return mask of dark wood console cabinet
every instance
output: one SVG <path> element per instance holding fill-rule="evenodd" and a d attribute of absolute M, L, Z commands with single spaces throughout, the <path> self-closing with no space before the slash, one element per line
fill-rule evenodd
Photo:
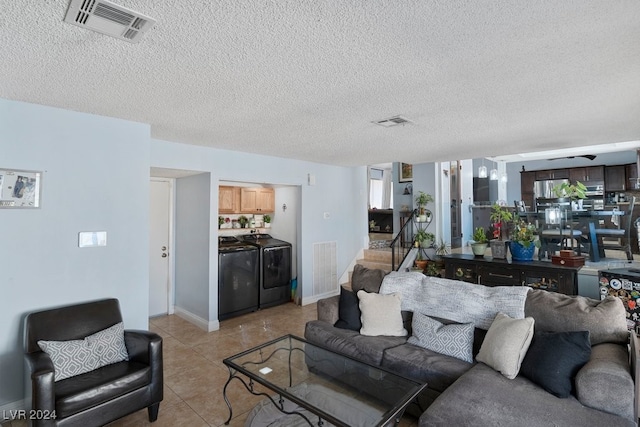
<path fill-rule="evenodd" d="M 490 286 L 529 286 L 533 288 L 573 295 L 578 295 L 578 275 L 579 267 L 566 267 L 542 261 L 521 262 L 494 259 L 490 257 L 478 257 L 468 254 L 454 254 L 443 256 L 445 267 L 445 278 Z"/>

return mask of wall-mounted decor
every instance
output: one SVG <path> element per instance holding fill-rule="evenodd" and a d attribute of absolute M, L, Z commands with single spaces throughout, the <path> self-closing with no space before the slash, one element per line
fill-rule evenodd
<path fill-rule="evenodd" d="M 40 207 L 40 201 L 41 179 L 42 173 L 37 171 L 0 169 L 0 208 L 36 208 Z"/>
<path fill-rule="evenodd" d="M 413 177 L 412 170 L 412 164 L 402 163 L 401 163 L 399 171 L 399 182 L 405 182 L 412 181 Z"/>

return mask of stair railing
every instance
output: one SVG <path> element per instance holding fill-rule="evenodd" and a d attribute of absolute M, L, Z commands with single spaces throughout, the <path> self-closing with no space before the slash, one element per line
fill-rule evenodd
<path fill-rule="evenodd" d="M 402 264 L 407 256 L 410 252 L 413 246 L 415 230 L 413 226 L 415 218 L 417 215 L 417 208 L 411 212 L 411 214 L 390 244 L 392 251 L 392 270 L 396 271 L 398 267 Z M 401 259 L 401 261 L 396 264 L 397 259 Z"/>

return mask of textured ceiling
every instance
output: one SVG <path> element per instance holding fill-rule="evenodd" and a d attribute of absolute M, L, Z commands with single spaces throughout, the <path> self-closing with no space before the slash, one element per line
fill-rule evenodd
<path fill-rule="evenodd" d="M 68 0 L 4 1 L 0 13 L 0 97 L 149 123 L 153 138 L 342 165 L 360 165 L 394 161 L 415 163 L 518 153 L 640 139 L 640 2 L 636 0 L 523 0 L 501 1 L 421 0 L 403 1 L 339 0 L 327 1 L 271 0 L 199 1 L 115 0 L 119 4 L 157 19 L 157 23 L 136 45 L 63 23 Z M 370 122 L 400 114 L 414 122 L 389 129 Z"/>

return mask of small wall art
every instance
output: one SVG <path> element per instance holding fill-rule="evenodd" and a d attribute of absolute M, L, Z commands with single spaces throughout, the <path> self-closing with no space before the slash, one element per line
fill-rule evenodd
<path fill-rule="evenodd" d="M 402 163 L 400 164 L 399 175 L 399 182 L 408 182 L 413 180 L 412 168 L 412 164 Z"/>
<path fill-rule="evenodd" d="M 38 171 L 21 170 L 13 169 L 0 169 L 0 208 L 40 208 L 41 184 L 41 179 L 42 173 Z"/>

